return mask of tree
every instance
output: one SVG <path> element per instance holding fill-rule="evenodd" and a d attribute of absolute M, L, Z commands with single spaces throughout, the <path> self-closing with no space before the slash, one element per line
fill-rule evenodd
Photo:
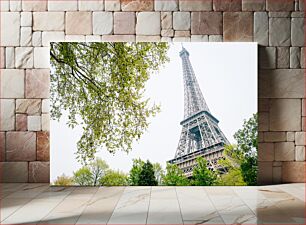
<path fill-rule="evenodd" d="M 61 174 L 63 175 L 56 177 L 58 178 L 54 181 L 54 185 L 57 186 L 69 186 L 74 185 L 73 179 L 70 177 L 65 175 L 65 174 Z"/>
<path fill-rule="evenodd" d="M 73 179 L 75 183 L 81 186 L 91 186 L 93 184 L 92 179 L 92 174 L 89 168 L 85 166 L 74 172 Z"/>
<path fill-rule="evenodd" d="M 163 176 L 162 181 L 163 185 L 172 186 L 185 186 L 189 185 L 189 183 L 188 179 L 184 176 L 183 172 L 179 169 L 177 165 L 168 163 L 166 167 L 166 174 Z"/>
<path fill-rule="evenodd" d="M 228 173 L 221 175 L 220 179 L 217 180 L 217 185 L 232 186 L 243 186 L 247 184 L 245 183 L 240 169 L 238 168 L 233 168 L 228 171 Z"/>
<path fill-rule="evenodd" d="M 144 98 L 145 85 L 152 73 L 158 71 L 160 67 L 168 61 L 167 52 L 169 47 L 167 43 L 67 43 L 63 42 L 59 43 L 51 43 L 50 51 L 52 68 L 51 73 L 51 118 L 59 120 L 64 109 L 69 113 L 67 124 L 72 128 L 79 124 L 83 129 L 83 134 L 77 144 L 77 159 L 84 164 L 93 159 L 97 150 L 101 147 L 112 153 L 121 150 L 127 152 L 131 151 L 133 142 L 138 140 L 148 127 L 148 118 L 156 115 L 159 110 L 159 106 L 149 104 L 149 99 Z"/>
<path fill-rule="evenodd" d="M 151 164 L 149 160 L 147 160 L 146 163 L 143 164 L 142 169 L 139 175 L 139 180 L 138 185 L 143 186 L 156 186 L 158 183 L 154 174 L 154 171 L 152 163 Z"/>
<path fill-rule="evenodd" d="M 104 186 L 127 186 L 128 184 L 128 176 L 125 174 L 119 171 L 110 170 L 106 172 L 105 176 L 104 176 L 100 179 L 99 183 Z"/>
<path fill-rule="evenodd" d="M 158 185 L 161 185 L 162 183 L 162 178 L 164 175 L 164 171 L 161 165 L 162 164 L 156 163 L 153 164 L 154 175 L 158 183 Z"/>
<path fill-rule="evenodd" d="M 208 186 L 215 185 L 217 180 L 217 174 L 207 168 L 207 160 L 202 157 L 200 157 L 196 159 L 197 163 L 193 170 L 193 174 L 192 178 L 193 182 L 192 183 L 197 186 Z"/>
<path fill-rule="evenodd" d="M 144 160 L 143 162 L 140 158 L 138 159 L 133 159 L 133 165 L 129 173 L 129 184 L 133 186 L 135 186 L 139 185 L 140 178 L 140 174 L 142 170 L 144 164 Z"/>

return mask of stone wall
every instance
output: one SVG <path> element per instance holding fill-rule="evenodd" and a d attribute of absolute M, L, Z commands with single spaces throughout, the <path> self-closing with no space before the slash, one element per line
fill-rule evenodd
<path fill-rule="evenodd" d="M 259 151 L 259 184 L 266 184 L 288 182 L 305 182 L 305 113 L 304 48 L 304 0 L 128 0 L 67 0 L 63 1 L 57 0 L 1 0 L 1 42 L 0 54 L 1 62 L 0 87 L 1 119 L 0 128 L 0 160 L 3 182 L 49 182 L 49 176 L 49 58 L 49 41 L 197 41 L 201 42 L 238 41 L 259 42 Z"/>

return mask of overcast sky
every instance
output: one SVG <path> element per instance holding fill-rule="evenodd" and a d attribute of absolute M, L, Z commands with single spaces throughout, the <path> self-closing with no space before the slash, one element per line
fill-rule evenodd
<path fill-rule="evenodd" d="M 184 47 L 189 51 L 191 63 L 205 99 L 212 114 L 220 121 L 219 126 L 231 143 L 234 143 L 233 134 L 243 125 L 243 120 L 248 118 L 257 111 L 257 43 L 184 43 Z M 150 97 L 151 101 L 161 105 L 161 112 L 155 117 L 150 120 L 150 125 L 147 132 L 143 135 L 138 143 L 134 143 L 133 150 L 128 154 L 122 152 L 118 152 L 114 155 L 108 153 L 105 149 L 101 149 L 96 155 L 107 161 L 112 169 L 128 172 L 132 165 L 132 158 L 140 158 L 144 160 L 148 159 L 152 162 L 158 162 L 165 166 L 167 161 L 173 158 L 177 147 L 181 130 L 180 122 L 182 121 L 184 114 L 184 102 L 182 64 L 179 55 L 181 48 L 181 43 L 172 43 L 170 47 L 168 54 L 170 62 L 165 65 L 158 74 L 153 74 L 148 82 L 146 86 L 146 96 Z M 71 176 L 73 171 L 77 170 L 81 165 L 75 160 L 76 144 L 80 137 L 82 132 L 80 128 L 70 129 L 66 124 L 67 118 L 63 117 L 60 122 L 51 121 L 51 181 L 55 181 L 56 177 L 64 173 Z"/>

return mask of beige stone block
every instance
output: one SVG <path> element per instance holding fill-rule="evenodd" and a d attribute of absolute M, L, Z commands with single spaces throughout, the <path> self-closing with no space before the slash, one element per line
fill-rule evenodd
<path fill-rule="evenodd" d="M 23 70 L 11 69 L 3 69 L 2 71 L 1 69 L 1 74 L 0 95 L 1 98 L 24 98 L 24 72 Z"/>
<path fill-rule="evenodd" d="M 27 115 L 25 114 L 16 114 L 16 131 L 27 131 Z"/>
<path fill-rule="evenodd" d="M 179 0 L 179 7 L 180 11 L 212 11 L 212 0 L 203 0 L 193 1 L 191 5 L 190 2 L 190 0 Z"/>
<path fill-rule="evenodd" d="M 259 143 L 258 146 L 258 161 L 262 162 L 263 161 L 273 161 L 274 159 L 274 144 L 272 143 Z"/>
<path fill-rule="evenodd" d="M 102 37 L 102 41 L 107 42 L 135 42 L 136 38 L 135 35 L 103 35 Z"/>
<path fill-rule="evenodd" d="M 104 4 L 105 4 L 105 11 L 120 11 L 120 0 L 106 0 Z"/>
<path fill-rule="evenodd" d="M 298 46 L 300 47 L 305 46 L 304 41 L 305 38 L 304 33 L 304 18 L 292 18 L 291 23 L 291 42 L 292 46 Z"/>
<path fill-rule="evenodd" d="M 93 34 L 102 35 L 108 34 L 112 34 L 113 30 L 113 13 L 111 12 L 93 12 Z"/>
<path fill-rule="evenodd" d="M 1 46 L 19 46 L 20 42 L 20 13 L 16 12 L 1 12 L 1 34 L 0 38 L 1 42 Z"/>
<path fill-rule="evenodd" d="M 5 160 L 5 132 L 0 132 L 0 162 L 6 161 Z"/>
<path fill-rule="evenodd" d="M 223 36 L 221 35 L 209 35 L 209 42 L 223 42 Z"/>
<path fill-rule="evenodd" d="M 302 183 L 306 182 L 305 176 L 306 172 L 306 162 L 284 162 L 282 168 L 282 181 L 285 183 L 292 183 L 290 182 L 298 183 Z"/>
<path fill-rule="evenodd" d="M 295 132 L 287 132 L 287 140 L 286 138 L 287 142 L 294 142 L 295 140 Z"/>
<path fill-rule="evenodd" d="M 277 47 L 277 68 L 283 68 L 285 69 L 290 67 L 290 52 L 289 47 Z"/>
<path fill-rule="evenodd" d="M 63 12 L 34 12 L 33 15 L 33 30 L 35 31 L 39 30 L 40 31 L 64 31 L 65 27 L 65 16 L 64 18 L 65 13 Z"/>
<path fill-rule="evenodd" d="M 172 29 L 173 26 L 172 25 L 173 18 L 172 17 L 172 13 L 170 12 L 161 12 L 161 25 L 162 29 L 167 29 L 165 30 Z"/>
<path fill-rule="evenodd" d="M 40 31 L 35 31 L 37 32 L 33 32 L 32 37 L 32 45 L 35 47 L 41 47 L 42 45 L 42 32 Z"/>
<path fill-rule="evenodd" d="M 31 131 L 38 131 L 42 130 L 41 117 L 42 116 L 28 116 L 27 119 L 28 130 Z"/>
<path fill-rule="evenodd" d="M 191 35 L 191 42 L 208 42 L 208 35 Z"/>
<path fill-rule="evenodd" d="M 265 0 L 242 0 L 242 10 L 245 11 L 264 11 L 265 9 Z"/>
<path fill-rule="evenodd" d="M 294 161 L 295 157 L 295 149 L 294 142 L 279 142 L 274 144 L 275 156 L 275 160 L 278 161 Z"/>
<path fill-rule="evenodd" d="M 305 6 L 304 8 L 305 4 L 304 1 L 306 0 L 299 0 L 299 9 L 300 11 L 304 11 L 305 10 Z"/>
<path fill-rule="evenodd" d="M 276 48 L 274 47 L 259 47 L 259 67 L 262 69 L 272 69 L 276 68 Z"/>
<path fill-rule="evenodd" d="M 269 27 L 268 16 L 267 12 L 255 12 L 254 15 L 254 40 L 256 43 L 257 41 L 259 45 L 268 46 L 269 42 Z"/>
<path fill-rule="evenodd" d="M 21 26 L 30 27 L 32 26 L 32 13 L 30 12 L 21 12 Z"/>
<path fill-rule="evenodd" d="M 306 105 L 306 99 L 304 99 L 306 98 L 302 99 L 302 116 L 306 116 L 306 107 L 305 109 Z"/>
<path fill-rule="evenodd" d="M 6 157 L 8 161 L 34 161 L 36 158 L 36 133 L 34 132 L 7 132 L 6 137 Z"/>
<path fill-rule="evenodd" d="M 42 104 L 40 99 L 17 99 L 16 102 L 16 113 L 24 113 L 30 115 L 40 115 L 40 114 L 42 111 Z"/>
<path fill-rule="evenodd" d="M 290 33 L 290 18 L 270 18 L 269 21 L 269 45 L 272 46 L 290 46 L 291 42 Z"/>
<path fill-rule="evenodd" d="M 296 146 L 295 151 L 295 161 L 305 161 L 305 146 Z"/>
<path fill-rule="evenodd" d="M 262 113 L 259 113 L 258 118 L 258 131 L 268 131 L 269 129 L 269 113 L 264 112 L 260 112 Z"/>
<path fill-rule="evenodd" d="M 50 115 L 48 114 L 42 114 L 41 121 L 42 125 L 41 123 L 42 127 L 42 131 L 50 131 Z"/>
<path fill-rule="evenodd" d="M 25 94 L 26 98 L 49 98 L 50 88 L 50 73 L 48 69 L 35 69 L 31 70 L 26 70 L 26 77 L 25 82 L 26 80 L 26 86 L 25 84 L 26 89 Z"/>
<path fill-rule="evenodd" d="M 272 170 L 273 176 L 272 181 L 273 179 L 273 184 L 281 184 L 282 182 L 282 167 L 280 166 L 273 166 Z"/>
<path fill-rule="evenodd" d="M 263 143 L 264 141 L 264 132 L 258 132 L 258 141 L 259 143 Z"/>
<path fill-rule="evenodd" d="M 99 35 L 86 35 L 85 37 L 85 41 L 88 42 L 101 42 L 101 36 Z"/>
<path fill-rule="evenodd" d="M 102 11 L 104 8 L 104 1 L 102 0 L 78 0 L 78 7 L 79 11 Z M 105 0 L 107 1 L 109 0 Z"/>
<path fill-rule="evenodd" d="M 143 36 L 139 35 L 141 36 L 136 36 L 136 42 L 160 42 L 160 38 L 162 37 L 158 36 Z"/>
<path fill-rule="evenodd" d="M 77 11 L 78 9 L 78 0 L 68 0 L 70 1 L 64 0 L 48 0 L 48 11 Z"/>
<path fill-rule="evenodd" d="M 164 1 L 156 0 L 158 1 L 154 1 L 154 7 L 155 11 L 178 11 L 179 3 L 178 5 L 178 0 L 170 0 Z"/>
<path fill-rule="evenodd" d="M 23 183 L 28 182 L 28 162 L 1 162 L 0 165 L 1 170 L 1 174 L 0 178 L 2 182 L 7 183 Z"/>
<path fill-rule="evenodd" d="M 303 48 L 305 47 L 301 48 L 301 60 L 300 65 L 301 63 L 301 68 L 305 69 L 305 48 Z"/>
<path fill-rule="evenodd" d="M 49 47 L 35 47 L 34 50 L 34 68 L 50 68 L 50 51 Z"/>
<path fill-rule="evenodd" d="M 301 54 L 300 56 L 301 51 L 299 47 L 290 47 L 290 68 L 297 69 L 301 68 L 300 62 L 301 60 Z"/>
<path fill-rule="evenodd" d="M 50 161 L 50 147 L 49 132 L 45 132 L 44 131 L 40 132 L 37 132 L 37 160 L 42 161 Z"/>
<path fill-rule="evenodd" d="M 223 30 L 224 40 L 227 41 L 253 41 L 253 14 L 250 12 L 225 12 L 223 15 Z"/>
<path fill-rule="evenodd" d="M 161 42 L 172 42 L 172 38 L 170 37 L 161 37 Z"/>
<path fill-rule="evenodd" d="M 259 100 L 258 98 L 258 112 L 269 112 L 270 102 L 270 100 L 268 99 L 264 99 L 260 98 Z"/>
<path fill-rule="evenodd" d="M 63 42 L 65 40 L 65 36 L 64 32 L 44 32 L 46 31 L 42 32 L 42 45 L 46 47 L 49 47 L 50 46 L 50 42 Z"/>
<path fill-rule="evenodd" d="M 298 69 L 279 69 L 275 70 L 259 70 L 259 79 L 258 83 L 259 89 L 259 97 L 262 98 L 304 98 L 305 94 L 304 79 L 304 70 Z"/>
<path fill-rule="evenodd" d="M 10 131 L 15 129 L 15 100 L 11 99 L 0 99 L 0 131 Z"/>
<path fill-rule="evenodd" d="M 136 16 L 134 12 L 114 12 L 114 34 L 135 34 L 135 28 L 136 20 Z"/>
<path fill-rule="evenodd" d="M 287 136 L 286 132 L 265 132 L 264 135 L 264 141 L 267 142 L 285 142 L 287 140 Z"/>
<path fill-rule="evenodd" d="M 176 30 L 190 30 L 191 23 L 190 14 L 189 12 L 174 12 L 173 15 L 173 29 Z"/>
<path fill-rule="evenodd" d="M 20 45 L 21 46 L 31 46 L 32 40 L 32 28 L 30 27 L 21 27 Z"/>
<path fill-rule="evenodd" d="M 291 13 L 289 12 L 269 12 L 269 17 L 274 18 L 289 18 Z"/>
<path fill-rule="evenodd" d="M 0 68 L 2 68 L 0 69 L 5 68 L 5 64 L 6 58 L 5 60 L 6 55 L 5 57 L 6 52 L 4 47 L 0 47 Z"/>
<path fill-rule="evenodd" d="M 15 66 L 15 48 L 13 47 L 6 47 L 5 50 L 5 58 L 6 68 L 9 69 L 13 69 Z"/>
<path fill-rule="evenodd" d="M 272 176 L 273 178 L 272 171 L 272 162 L 260 162 L 259 160 L 258 165 L 258 173 L 257 177 L 258 181 L 258 185 L 265 185 L 272 184 Z"/>
<path fill-rule="evenodd" d="M 178 37 L 190 37 L 190 31 L 189 30 L 187 31 L 175 31 L 175 35 L 173 36 Z"/>
<path fill-rule="evenodd" d="M 296 132 L 295 135 L 295 144 L 297 145 L 304 146 L 306 145 L 305 138 L 305 132 Z"/>
<path fill-rule="evenodd" d="M 19 47 L 15 48 L 15 67 L 18 68 L 22 68 L 24 69 L 29 68 L 33 68 L 33 48 L 31 47 Z"/>
<path fill-rule="evenodd" d="M 266 0 L 266 5 L 267 11 L 293 11 L 294 9 L 294 0 Z"/>
<path fill-rule="evenodd" d="M 50 181 L 50 163 L 48 162 L 43 162 L 37 161 L 35 162 L 29 162 L 29 182 L 38 183 L 49 183 Z"/>
<path fill-rule="evenodd" d="M 42 102 L 42 113 L 49 113 L 50 111 L 50 100 L 48 99 L 43 99 Z"/>
<path fill-rule="evenodd" d="M 241 11 L 242 5 L 242 4 L 241 0 L 213 0 L 213 7 L 214 11 L 229 11 L 233 12 L 237 11 Z"/>
<path fill-rule="evenodd" d="M 299 99 L 273 99 L 272 101 L 271 99 L 270 118 L 270 130 L 273 131 L 300 131 L 301 129 L 301 100 Z"/>
<path fill-rule="evenodd" d="M 12 12 L 17 11 L 21 11 L 21 0 L 12 0 L 14 1 L 11 0 L 10 3 L 10 11 Z"/>
<path fill-rule="evenodd" d="M 174 30 L 172 29 L 169 29 L 165 30 L 161 30 L 161 36 L 164 37 L 173 37 L 174 35 Z"/>
<path fill-rule="evenodd" d="M 140 12 L 137 14 L 136 33 L 138 35 L 147 35 L 151 36 L 160 35 L 161 25 L 160 16 L 160 12 Z M 150 21 L 150 24 L 148 25 L 147 21 Z"/>
<path fill-rule="evenodd" d="M 1 12 L 5 12 L 9 11 L 9 0 L 2 0 L 4 1 L 0 1 L 0 8 Z"/>
<path fill-rule="evenodd" d="M 66 35 L 65 38 L 65 42 L 85 42 L 85 35 Z"/>
<path fill-rule="evenodd" d="M 152 11 L 154 7 L 154 1 L 152 0 L 121 0 L 121 7 L 122 11 Z"/>
<path fill-rule="evenodd" d="M 222 13 L 218 12 L 192 12 L 191 15 L 191 34 L 200 35 L 213 34 L 215 35 L 222 34 Z"/>
<path fill-rule="evenodd" d="M 190 42 L 191 38 L 189 37 L 175 37 L 171 40 L 173 40 L 173 42 Z"/>
<path fill-rule="evenodd" d="M 48 1 L 44 0 L 22 0 L 22 10 L 25 11 L 37 11 L 41 12 L 42 11 L 46 11 L 47 9 L 47 5 Z"/>
<path fill-rule="evenodd" d="M 90 12 L 66 12 L 66 22 L 65 20 L 66 28 L 66 32 L 64 32 L 68 35 L 85 35 L 92 34 L 92 13 Z"/>

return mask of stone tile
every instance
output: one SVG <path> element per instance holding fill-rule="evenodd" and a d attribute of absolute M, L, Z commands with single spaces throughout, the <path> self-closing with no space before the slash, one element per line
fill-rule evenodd
<path fill-rule="evenodd" d="M 33 48 L 31 47 L 18 47 L 16 48 L 15 49 L 15 67 L 17 68 L 21 68 L 25 69 L 28 68 L 32 68 L 33 66 Z"/>
<path fill-rule="evenodd" d="M 160 12 L 140 12 L 137 14 L 136 33 L 138 35 L 160 35 L 161 25 L 160 18 Z M 147 21 L 150 21 L 150 25 L 148 27 L 148 25 Z"/>
<path fill-rule="evenodd" d="M 47 11 L 47 3 L 49 2 L 45 1 L 29 0 L 22 0 L 22 10 L 25 11 Z"/>
<path fill-rule="evenodd" d="M 41 100 L 39 99 L 17 99 L 16 102 L 16 113 L 23 113 L 30 115 L 39 115 L 41 112 Z"/>
<path fill-rule="evenodd" d="M 275 69 L 276 67 L 276 48 L 274 47 L 259 47 L 259 68 L 264 69 Z"/>
<path fill-rule="evenodd" d="M 20 46 L 31 46 L 32 38 L 32 28 L 30 27 L 21 27 Z"/>
<path fill-rule="evenodd" d="M 135 34 L 136 15 L 135 14 L 134 12 L 115 12 L 114 15 L 114 34 Z"/>
<path fill-rule="evenodd" d="M 265 0 L 242 0 L 242 10 L 245 11 L 264 11 L 265 9 Z"/>
<path fill-rule="evenodd" d="M 301 63 L 301 68 L 303 68 L 304 70 L 305 66 L 305 48 L 303 48 L 305 47 L 301 48 L 301 60 L 300 65 Z"/>
<path fill-rule="evenodd" d="M 210 34 L 222 34 L 222 13 L 216 12 L 192 12 L 191 15 L 191 34 L 199 35 Z"/>
<path fill-rule="evenodd" d="M 35 47 L 34 50 L 34 68 L 50 68 L 50 49 L 47 47 Z"/>
<path fill-rule="evenodd" d="M 304 18 L 292 18 L 291 23 L 291 42 L 292 46 L 300 46 L 300 47 L 304 46 Z"/>
<path fill-rule="evenodd" d="M 272 171 L 273 175 L 272 182 L 273 180 L 273 184 L 281 184 L 282 182 L 282 170 L 281 166 L 273 166 Z"/>
<path fill-rule="evenodd" d="M 278 161 L 294 161 L 295 157 L 295 149 L 294 142 L 279 142 L 274 144 L 275 148 L 275 160 Z"/>
<path fill-rule="evenodd" d="M 303 6 L 305 6 L 304 1 L 305 0 L 299 0 L 299 9 L 300 11 L 304 11 L 305 7 Z"/>
<path fill-rule="evenodd" d="M 154 1 L 152 0 L 121 0 L 121 7 L 122 11 L 152 11 L 154 7 Z"/>
<path fill-rule="evenodd" d="M 214 11 L 230 11 L 234 12 L 237 11 L 241 11 L 242 5 L 241 0 L 213 0 L 213 7 Z"/>
<path fill-rule="evenodd" d="M 258 165 L 258 175 L 257 173 L 258 181 L 258 185 L 263 185 L 272 184 L 272 162 L 260 162 L 259 160 Z"/>
<path fill-rule="evenodd" d="M 78 7 L 79 11 L 102 11 L 104 8 L 104 1 L 102 0 L 78 0 Z"/>
<path fill-rule="evenodd" d="M 190 13 L 188 12 L 174 12 L 173 15 L 173 29 L 176 30 L 189 30 L 191 25 L 189 24 L 191 23 L 190 18 Z"/>
<path fill-rule="evenodd" d="M 259 113 L 258 118 L 258 131 L 268 131 L 269 129 L 269 113 L 264 112 L 260 112 L 262 113 Z"/>
<path fill-rule="evenodd" d="M 178 37 L 190 37 L 190 31 L 189 30 L 187 31 L 175 31 L 175 35 L 173 36 Z"/>
<path fill-rule="evenodd" d="M 274 161 L 274 143 L 259 143 L 258 146 L 258 161 L 262 162 L 263 161 Z"/>
<path fill-rule="evenodd" d="M 7 69 L 13 69 L 15 66 L 15 51 L 14 47 L 6 47 L 5 50 L 5 65 Z"/>
<path fill-rule="evenodd" d="M 289 47 L 277 47 L 277 68 L 289 68 L 290 66 L 290 52 Z"/>
<path fill-rule="evenodd" d="M 290 46 L 291 41 L 290 40 L 290 18 L 270 18 L 269 21 L 269 45 L 272 46 Z"/>
<path fill-rule="evenodd" d="M 65 42 L 85 42 L 85 35 L 66 35 L 65 38 Z"/>
<path fill-rule="evenodd" d="M 1 70 L 3 68 L 5 68 L 6 64 L 5 66 L 6 62 L 6 58 L 5 60 L 6 55 L 6 51 L 4 47 L 0 47 L 0 66 Z"/>
<path fill-rule="evenodd" d="M 92 13 L 90 12 L 66 12 L 66 16 L 65 25 L 66 25 L 65 30 L 67 35 L 80 35 L 84 34 L 84 35 L 88 34 L 92 34 Z"/>
<path fill-rule="evenodd" d="M 267 11 L 293 11 L 294 9 L 294 0 L 266 0 L 266 5 Z"/>
<path fill-rule="evenodd" d="M 21 26 L 31 27 L 32 25 L 32 13 L 30 12 L 21 12 Z"/>
<path fill-rule="evenodd" d="M 223 42 L 223 36 L 221 35 L 209 35 L 209 42 Z"/>
<path fill-rule="evenodd" d="M 135 35 L 103 35 L 102 37 L 102 41 L 109 42 L 135 42 L 136 38 L 135 39 Z"/>
<path fill-rule="evenodd" d="M 45 131 L 50 131 L 50 115 L 48 114 L 42 114 L 42 119 L 41 117 L 42 123 L 42 130 Z"/>
<path fill-rule="evenodd" d="M 23 114 L 16 114 L 16 131 L 27 131 L 27 115 Z"/>
<path fill-rule="evenodd" d="M 295 149 L 295 161 L 305 161 L 305 146 L 296 146 Z"/>
<path fill-rule="evenodd" d="M 5 12 L 9 11 L 9 0 L 2 0 L 4 1 L 0 1 L 1 12 Z"/>
<path fill-rule="evenodd" d="M 1 162 L 0 165 L 2 171 L 2 175 L 0 178 L 2 182 L 7 183 L 13 183 L 11 182 L 21 183 L 28 182 L 28 162 Z"/>
<path fill-rule="evenodd" d="M 179 0 L 179 7 L 180 11 L 212 11 L 212 0 L 203 0 L 193 1 L 192 5 L 191 3 L 190 5 L 190 0 Z"/>
<path fill-rule="evenodd" d="M 112 12 L 93 12 L 93 34 L 103 35 L 106 34 L 112 34 L 113 30 L 113 16 Z M 103 24 L 103 26 L 100 25 Z"/>
<path fill-rule="evenodd" d="M 171 40 L 173 40 L 173 42 L 190 42 L 191 38 L 189 37 L 175 37 Z"/>
<path fill-rule="evenodd" d="M 208 42 L 208 35 L 192 35 L 191 37 L 191 41 L 194 42 Z"/>
<path fill-rule="evenodd" d="M 286 132 L 265 132 L 264 135 L 264 141 L 267 142 L 283 142 L 287 140 L 287 136 Z"/>
<path fill-rule="evenodd" d="M 170 12 L 161 12 L 161 25 L 162 29 L 172 29 L 173 26 L 172 25 L 173 18 L 172 17 L 172 13 Z"/>
<path fill-rule="evenodd" d="M 306 114 L 306 99 L 304 99 L 306 98 L 302 99 L 302 116 L 305 116 Z"/>
<path fill-rule="evenodd" d="M 275 70 L 259 70 L 259 97 L 262 98 L 304 98 L 305 89 L 304 86 L 304 71 L 300 69 L 288 70 L 290 69 L 279 69 Z"/>
<path fill-rule="evenodd" d="M 297 99 L 272 99 L 271 101 L 270 112 L 270 130 L 273 131 L 300 131 L 301 129 L 301 100 Z"/>
<path fill-rule="evenodd" d="M 270 107 L 269 99 L 260 99 L 262 98 L 258 99 L 258 112 L 269 112 L 269 105 Z"/>
<path fill-rule="evenodd" d="M 16 12 L 1 12 L 1 37 L 0 35 L 1 45 L 4 46 L 19 46 L 20 38 L 20 13 Z"/>
<path fill-rule="evenodd" d="M 49 113 L 50 111 L 50 100 L 48 99 L 43 99 L 42 102 L 42 113 Z"/>
<path fill-rule="evenodd" d="M 34 32 L 32 34 L 32 44 L 34 47 L 38 47 L 42 46 L 42 32 L 38 31 Z"/>
<path fill-rule="evenodd" d="M 88 42 L 101 42 L 101 36 L 99 35 L 86 35 L 85 37 L 85 41 Z"/>
<path fill-rule="evenodd" d="M 0 94 L 1 98 L 24 98 L 24 72 L 23 70 L 11 69 L 4 69 L 2 70 L 1 71 L 1 75 Z"/>
<path fill-rule="evenodd" d="M 178 11 L 179 4 L 177 3 L 180 1 L 176 0 L 170 0 L 164 1 L 156 0 L 158 1 L 154 1 L 154 7 L 155 11 Z"/>
<path fill-rule="evenodd" d="M 34 69 L 32 70 L 26 70 L 26 86 L 25 84 L 26 89 L 25 94 L 26 98 L 49 98 L 50 86 L 50 74 L 48 69 Z"/>
<path fill-rule="evenodd" d="M 287 139 L 285 139 L 289 142 L 294 142 L 295 140 L 295 132 L 287 132 Z"/>
<path fill-rule="evenodd" d="M 7 161 L 34 161 L 36 158 L 36 133 L 34 132 L 7 132 L 6 137 L 6 155 Z"/>
<path fill-rule="evenodd" d="M 282 168 L 282 180 L 284 183 L 297 182 L 306 182 L 305 175 L 306 173 L 305 168 L 306 168 L 305 164 L 306 162 L 284 162 Z"/>
<path fill-rule="evenodd" d="M 295 135 L 295 144 L 297 145 L 304 146 L 306 144 L 305 139 L 305 132 L 296 132 Z"/>
<path fill-rule="evenodd" d="M 50 163 L 48 162 L 42 162 L 36 161 L 38 162 L 29 162 L 29 182 L 38 183 L 49 183 L 50 181 Z"/>
<path fill-rule="evenodd" d="M 41 129 L 41 116 L 28 116 L 27 118 L 28 130 L 31 131 L 40 131 Z"/>
<path fill-rule="evenodd" d="M 37 160 L 40 161 L 49 161 L 50 159 L 50 145 L 49 136 L 50 138 L 49 132 L 37 132 Z"/>
<path fill-rule="evenodd" d="M 174 30 L 172 29 L 169 29 L 165 30 L 161 30 L 161 36 L 164 37 L 173 37 L 174 35 Z"/>
<path fill-rule="evenodd" d="M 300 61 L 301 63 L 301 54 L 300 56 L 301 51 L 299 47 L 290 47 L 290 68 L 297 69 L 301 68 Z"/>
<path fill-rule="evenodd" d="M 224 17 L 223 22 L 223 29 L 224 41 L 252 41 L 253 39 L 253 14 L 249 12 L 235 12 L 233 13 L 225 12 L 223 16 Z"/>
<path fill-rule="evenodd" d="M 269 12 L 269 17 L 276 18 L 289 18 L 291 13 L 289 12 Z"/>
<path fill-rule="evenodd" d="M 159 36 L 149 36 L 137 35 L 136 38 L 136 42 L 160 42 L 161 37 Z"/>
<path fill-rule="evenodd" d="M 64 32 L 47 32 L 49 31 L 45 32 L 46 31 L 42 32 L 42 45 L 46 47 L 49 47 L 50 46 L 50 42 L 60 42 L 65 40 L 65 36 Z"/>
<path fill-rule="evenodd" d="M 105 6 L 105 11 L 120 11 L 120 0 L 108 0 L 104 2 Z"/>
<path fill-rule="evenodd" d="M 64 31 L 65 27 L 64 25 L 65 23 L 65 16 L 64 12 L 34 12 L 33 15 L 33 30 L 36 31 L 38 30 L 43 31 Z"/>
<path fill-rule="evenodd" d="M 305 17 L 305 13 L 303 12 L 292 12 L 291 15 L 292 18 L 304 18 Z"/>
<path fill-rule="evenodd" d="M 161 42 L 172 42 L 172 38 L 170 37 L 161 37 Z"/>
<path fill-rule="evenodd" d="M 0 162 L 5 161 L 5 132 L 0 132 Z"/>
<path fill-rule="evenodd" d="M 268 46 L 269 42 L 269 35 L 268 24 L 269 26 L 268 19 L 268 14 L 265 12 L 255 12 L 254 15 L 254 40 L 256 43 L 257 41 L 259 45 Z"/>
<path fill-rule="evenodd" d="M 78 9 L 78 1 L 76 0 L 71 0 L 67 1 L 63 0 L 48 0 L 48 11 L 77 11 Z"/>
<path fill-rule="evenodd" d="M 0 107 L 1 105 L 0 116 L 1 120 L 0 121 L 0 130 L 3 131 L 7 131 L 14 130 L 15 128 L 15 100 L 11 99 L 0 99 Z"/>

